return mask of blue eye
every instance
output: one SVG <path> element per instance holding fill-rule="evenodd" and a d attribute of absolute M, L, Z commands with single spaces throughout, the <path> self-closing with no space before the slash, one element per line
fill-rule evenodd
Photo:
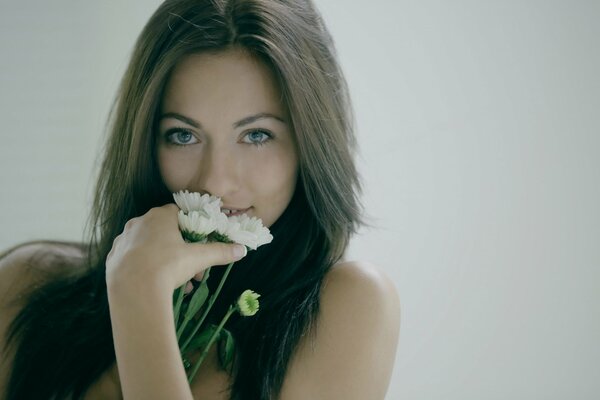
<path fill-rule="evenodd" d="M 167 131 L 165 135 L 165 138 L 168 143 L 180 146 L 183 146 L 196 143 L 198 141 L 193 141 L 195 137 L 192 132 L 182 128 L 174 128 Z"/>
<path fill-rule="evenodd" d="M 244 135 L 246 136 L 244 137 L 249 139 L 249 141 L 245 141 L 243 142 L 248 143 L 256 145 L 262 145 L 272 138 L 272 134 L 266 131 L 260 130 L 253 130 Z"/>

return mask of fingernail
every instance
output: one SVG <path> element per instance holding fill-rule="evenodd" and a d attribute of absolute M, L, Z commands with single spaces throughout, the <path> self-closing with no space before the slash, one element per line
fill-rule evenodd
<path fill-rule="evenodd" d="M 247 249 L 245 245 L 238 245 L 240 244 L 236 245 L 235 246 L 233 250 L 234 257 L 238 260 L 244 257 L 247 253 Z"/>

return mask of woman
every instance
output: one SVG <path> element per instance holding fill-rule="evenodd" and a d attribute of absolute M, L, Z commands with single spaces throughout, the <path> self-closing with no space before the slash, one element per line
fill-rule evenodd
<path fill-rule="evenodd" d="M 383 399 L 389 381 L 398 337 L 399 309 L 395 288 L 379 270 L 365 263 L 342 260 L 349 238 L 359 225 L 358 179 L 352 156 L 354 143 L 351 109 L 346 85 L 336 60 L 333 42 L 311 1 L 239 0 L 176 0 L 164 2 L 151 18 L 138 39 L 111 116 L 111 131 L 96 189 L 89 244 L 49 242 L 28 243 L 5 252 L 0 265 L 0 338 L 3 342 L 0 370 L 0 389 L 7 399 L 119 398 L 132 399 Z M 237 348 L 232 369 L 222 370 L 214 348 L 190 387 L 187 381 L 173 326 L 172 296 L 175 289 L 203 273 L 209 267 L 227 264 L 237 260 L 209 319 L 216 322 L 242 290 L 251 289 L 261 294 L 261 310 L 252 318 L 231 318 L 226 326 L 236 338 Z M 222 197 L 224 211 L 260 217 L 274 236 L 273 242 L 247 254 L 236 252 L 233 244 L 188 244 L 181 239 L 171 193 L 184 189 Z M 208 284 L 214 286 L 223 270 L 215 267 Z"/>

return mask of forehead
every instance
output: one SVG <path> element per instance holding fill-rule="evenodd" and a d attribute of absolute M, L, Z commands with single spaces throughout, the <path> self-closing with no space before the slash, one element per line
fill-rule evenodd
<path fill-rule="evenodd" d="M 284 110 L 279 90 L 273 73 L 267 65 L 259 59 L 245 51 L 237 49 L 231 49 L 215 53 L 203 53 L 186 56 L 174 68 L 167 82 L 162 104 L 163 111 L 176 111 L 194 113 L 200 110 L 206 110 L 209 114 L 217 109 L 221 110 L 219 114 L 223 113 L 223 107 L 245 113 L 254 111 L 278 113 L 282 114 Z"/>

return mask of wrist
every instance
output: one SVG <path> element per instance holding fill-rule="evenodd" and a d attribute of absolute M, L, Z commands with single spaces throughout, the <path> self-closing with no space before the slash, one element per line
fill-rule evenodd
<path fill-rule="evenodd" d="M 129 285 L 112 285 L 108 292 L 109 304 L 115 351 L 124 398 L 144 399 L 149 398 L 192 398 L 176 337 L 173 313 L 172 294 L 166 297 L 164 290 L 157 290 L 151 286 L 140 290 L 129 290 Z"/>
<path fill-rule="evenodd" d="M 131 307 L 141 306 L 145 308 L 147 306 L 154 307 L 167 304 L 171 310 L 173 306 L 172 293 L 163 285 L 149 281 L 144 281 L 140 280 L 131 282 L 121 279 L 107 279 L 107 295 L 109 304 L 125 304 Z"/>

